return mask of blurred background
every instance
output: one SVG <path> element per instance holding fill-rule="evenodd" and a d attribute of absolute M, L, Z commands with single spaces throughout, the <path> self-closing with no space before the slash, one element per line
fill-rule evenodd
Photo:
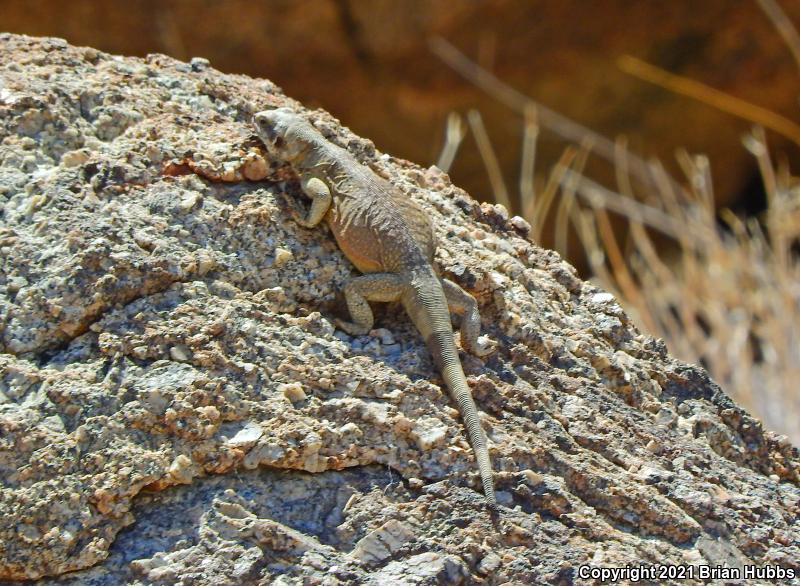
<path fill-rule="evenodd" d="M 664 339 L 674 355 L 706 367 L 727 392 L 773 428 L 800 446 L 800 190 L 792 173 L 800 163 L 800 36 L 800 3 L 788 0 L 675 0 L 668 2 L 557 0 L 392 1 L 384 0 L 148 0 L 108 1 L 0 0 L 0 30 L 21 34 L 62 37 L 70 43 L 135 57 L 160 52 L 182 60 L 203 56 L 218 70 L 269 78 L 308 107 L 323 107 L 381 150 L 425 166 L 437 164 L 477 200 L 501 203 L 533 224 L 533 238 L 567 257 L 587 277 L 615 294 L 643 331 Z"/>

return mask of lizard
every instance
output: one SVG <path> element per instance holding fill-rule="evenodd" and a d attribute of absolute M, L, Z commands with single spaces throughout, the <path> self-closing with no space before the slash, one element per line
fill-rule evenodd
<path fill-rule="evenodd" d="M 352 321 L 335 319 L 335 325 L 350 335 L 365 335 L 373 328 L 374 317 L 368 301 L 400 302 L 425 341 L 452 397 L 457 403 L 477 462 L 485 499 L 492 508 L 496 507 L 492 467 L 487 446 L 487 437 L 482 425 L 457 352 L 450 317 L 450 309 L 463 317 L 460 332 L 462 346 L 474 355 L 485 356 L 494 351 L 496 343 L 479 343 L 480 316 L 475 298 L 452 281 L 439 277 L 433 266 L 436 243 L 432 225 L 427 215 L 397 187 L 357 160 L 350 152 L 326 139 L 314 126 L 289 108 L 284 107 L 256 113 L 253 118 L 256 133 L 270 156 L 290 166 L 299 177 L 302 192 L 312 200 L 307 214 L 290 205 L 290 212 L 294 220 L 303 227 L 312 228 L 324 220 L 331 230 L 341 251 L 362 274 L 346 283 L 343 292 Z"/>

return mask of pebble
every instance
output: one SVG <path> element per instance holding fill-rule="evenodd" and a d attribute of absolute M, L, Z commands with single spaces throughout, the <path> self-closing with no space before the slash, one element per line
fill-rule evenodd
<path fill-rule="evenodd" d="M 278 392 L 282 393 L 287 399 L 293 403 L 296 403 L 305 400 L 307 396 L 301 384 L 296 382 L 291 383 L 286 383 L 278 385 Z"/>
<path fill-rule="evenodd" d="M 275 248 L 274 266 L 279 267 L 294 259 L 293 253 L 290 250 L 280 247 Z"/>

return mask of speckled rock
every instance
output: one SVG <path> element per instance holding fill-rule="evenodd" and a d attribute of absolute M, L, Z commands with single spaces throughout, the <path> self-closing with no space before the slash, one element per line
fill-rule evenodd
<path fill-rule="evenodd" d="M 579 582 L 580 567 L 616 567 L 631 564 L 759 564 L 800 570 L 800 464 L 797 450 L 734 404 L 699 368 L 672 360 L 661 343 L 639 333 L 611 296 L 580 280 L 565 261 L 527 240 L 526 227 L 497 206 L 478 205 L 436 168 L 424 169 L 379 153 L 324 112 L 304 112 L 326 136 L 390 179 L 431 214 L 442 243 L 436 257 L 443 271 L 479 298 L 485 331 L 500 343 L 499 353 L 485 360 L 461 353 L 491 443 L 501 512 L 493 518 L 484 506 L 472 454 L 460 420 L 422 341 L 400 309 L 389 305 L 378 312 L 378 330 L 356 339 L 334 330 L 331 319 L 343 311 L 337 292 L 353 272 L 326 229 L 304 230 L 290 220 L 283 196 L 298 196 L 297 178 L 263 153 L 249 128 L 251 113 L 274 104 L 303 109 L 268 81 L 220 74 L 198 59 L 187 65 L 156 54 L 144 60 L 114 57 L 57 40 L 1 35 L 0 40 L 0 454 L 0 579 L 38 579 L 47 584 L 515 584 Z"/>

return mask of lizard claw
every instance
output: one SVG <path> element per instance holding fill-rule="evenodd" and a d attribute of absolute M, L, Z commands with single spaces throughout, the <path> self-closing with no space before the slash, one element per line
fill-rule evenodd
<path fill-rule="evenodd" d="M 369 329 L 365 329 L 358 325 L 351 322 L 348 322 L 338 318 L 335 318 L 334 321 L 335 326 L 341 330 L 352 336 L 358 336 L 367 334 L 369 331 Z"/>
<path fill-rule="evenodd" d="M 289 194 L 285 192 L 281 192 L 281 197 L 292 219 L 299 223 L 302 219 L 302 214 L 298 208 L 297 203 Z"/>

